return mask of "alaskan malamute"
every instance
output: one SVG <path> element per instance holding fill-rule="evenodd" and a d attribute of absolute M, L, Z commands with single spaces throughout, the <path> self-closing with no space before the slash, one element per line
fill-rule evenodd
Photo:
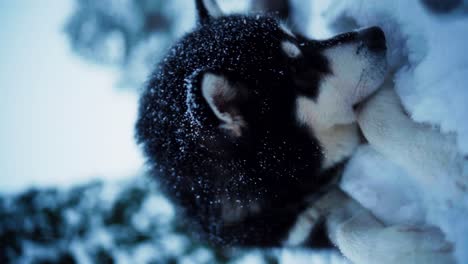
<path fill-rule="evenodd" d="M 220 246 L 280 246 L 288 238 L 300 243 L 320 244 L 321 240 L 302 233 L 300 239 L 292 238 L 290 232 L 300 214 L 308 205 L 311 196 L 320 192 L 333 181 L 341 166 L 359 143 L 359 135 L 355 120 L 354 106 L 372 93 L 383 82 L 386 69 L 386 49 L 384 32 L 376 27 L 342 34 L 327 40 L 311 40 L 292 32 L 273 16 L 262 14 L 238 15 L 223 15 L 216 3 L 209 0 L 196 0 L 199 25 L 175 44 L 154 71 L 140 100 L 139 116 L 136 127 L 137 139 L 143 148 L 154 175 L 162 185 L 165 192 L 180 209 L 181 219 L 187 221 L 198 238 Z"/>

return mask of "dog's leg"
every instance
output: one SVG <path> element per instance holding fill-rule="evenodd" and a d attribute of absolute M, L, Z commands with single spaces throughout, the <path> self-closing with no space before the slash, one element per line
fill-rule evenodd
<path fill-rule="evenodd" d="M 390 226 L 388 227 L 379 221 L 367 210 L 358 203 L 338 189 L 332 191 L 315 204 L 320 215 L 325 215 L 330 238 L 338 247 L 344 256 L 356 264 L 373 264 L 377 263 L 386 264 L 392 264 L 396 263 L 403 264 L 418 263 L 435 264 L 449 264 L 454 263 L 451 245 L 445 242 L 443 234 L 437 230 L 428 228 L 424 229 L 412 228 L 400 225 Z"/>
<path fill-rule="evenodd" d="M 367 212 L 362 211 L 343 223 L 336 226 L 332 231 L 334 231 L 335 242 L 343 254 L 354 263 L 359 264 L 370 264 L 379 263 L 383 264 L 390 263 L 408 264 L 413 263 L 442 264 L 455 263 L 452 256 L 452 249 L 451 245 L 445 242 L 443 234 L 436 230 L 430 229 L 417 229 L 398 225 L 394 226 L 385 227 Z M 333 223 L 333 217 L 329 220 Z"/>
<path fill-rule="evenodd" d="M 386 84 L 380 91 L 366 102 L 358 112 L 358 123 L 364 135 L 369 142 L 375 149 L 400 166 L 405 169 L 421 183 L 426 184 L 438 184 L 440 177 L 447 177 L 448 175 L 459 178 L 462 174 L 462 170 L 463 160 L 458 153 L 454 137 L 442 134 L 436 130 L 426 125 L 414 122 L 409 116 L 405 114 L 398 97 L 391 84 Z"/>

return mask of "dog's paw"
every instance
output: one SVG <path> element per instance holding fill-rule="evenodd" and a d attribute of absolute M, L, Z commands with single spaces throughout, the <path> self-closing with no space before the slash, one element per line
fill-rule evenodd
<path fill-rule="evenodd" d="M 341 225 L 337 231 L 337 243 L 342 253 L 354 263 L 359 264 L 372 264 L 376 263 L 387 264 L 392 264 L 396 263 L 403 264 L 423 263 L 430 264 L 450 264 L 455 263 L 453 256 L 453 247 L 450 243 L 446 242 L 444 236 L 439 230 L 430 228 L 420 228 L 398 225 L 386 227 L 375 222 L 369 222 L 369 217 L 365 215 L 357 215 Z"/>

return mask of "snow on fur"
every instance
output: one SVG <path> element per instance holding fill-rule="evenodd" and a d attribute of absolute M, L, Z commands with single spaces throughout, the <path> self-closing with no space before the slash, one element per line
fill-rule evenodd
<path fill-rule="evenodd" d="M 358 26 L 378 25 L 383 28 L 387 36 L 388 58 L 390 64 L 395 72 L 394 78 L 395 88 L 401 99 L 404 106 L 414 121 L 431 125 L 443 133 L 454 135 L 456 139 L 460 157 L 468 154 L 468 105 L 466 101 L 468 97 L 468 55 L 465 51 L 468 44 L 468 38 L 466 34 L 468 27 L 468 16 L 455 12 L 444 14 L 435 14 L 430 12 L 418 1 L 389 0 L 377 1 L 350 1 L 334 0 L 331 4 L 327 14 L 330 23 L 345 18 L 354 20 Z M 468 224 L 466 220 L 468 216 L 468 193 L 456 189 L 453 183 L 460 178 L 464 186 L 468 181 L 468 163 L 466 158 L 461 172 L 453 173 L 453 169 L 448 169 L 445 175 L 439 175 L 437 184 L 427 185 L 423 182 L 410 182 L 410 177 L 402 170 L 368 147 L 364 147 L 357 152 L 344 176 L 343 187 L 378 216 L 388 223 L 418 224 L 422 222 L 440 227 L 444 232 L 449 240 L 455 243 L 455 254 L 459 263 L 468 263 Z"/>

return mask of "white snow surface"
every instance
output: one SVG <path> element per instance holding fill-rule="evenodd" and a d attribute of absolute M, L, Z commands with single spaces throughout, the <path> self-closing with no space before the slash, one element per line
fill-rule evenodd
<path fill-rule="evenodd" d="M 388 60 L 394 75 L 395 88 L 406 110 L 414 121 L 427 124 L 444 133 L 454 135 L 457 139 L 457 146 L 461 156 L 467 156 L 468 152 L 468 80 L 468 54 L 465 49 L 468 45 L 468 15 L 456 13 L 441 15 L 435 15 L 422 6 L 421 1 L 389 0 L 372 1 L 366 0 L 347 1 L 343 0 L 333 0 L 325 13 L 325 19 L 331 24 L 344 17 L 354 19 L 359 27 L 379 26 L 386 32 L 388 51 Z M 360 148 L 347 167 L 342 184 L 344 189 L 385 222 L 389 224 L 434 225 L 440 228 L 445 234 L 447 239 L 454 243 L 456 260 L 460 263 L 468 263 L 468 194 L 449 186 L 456 177 L 464 180 L 465 185 L 468 180 L 468 162 L 466 158 L 462 175 L 443 175 L 439 184 L 426 184 L 422 181 L 416 182 L 410 180 L 410 175 L 368 146 Z"/>

